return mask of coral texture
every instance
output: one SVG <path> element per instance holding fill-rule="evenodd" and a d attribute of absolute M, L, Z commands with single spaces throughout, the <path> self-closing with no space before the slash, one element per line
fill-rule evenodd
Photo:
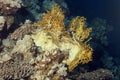
<path fill-rule="evenodd" d="M 3 28 L 5 23 L 5 17 L 4 16 L 0 16 L 0 32 Z"/>
<path fill-rule="evenodd" d="M 20 79 L 30 76 L 33 72 L 34 69 L 33 66 L 32 66 L 26 61 L 19 59 L 16 58 L 19 57 L 20 59 L 20 56 L 17 56 L 17 55 L 13 57 L 9 60 L 3 63 L 0 63 L 0 79 L 6 79 L 4 80 L 8 79 L 6 80 L 11 79 Z"/>
<path fill-rule="evenodd" d="M 18 39 L 22 39 L 24 36 L 25 35 L 29 34 L 31 31 L 31 21 L 30 20 L 26 20 L 24 24 L 13 32 L 13 33 L 8 36 L 8 38 L 16 40 Z"/>
<path fill-rule="evenodd" d="M 0 0 L 0 14 L 14 14 L 20 7 L 21 9 L 22 3 L 22 1 L 20 0 Z"/>
<path fill-rule="evenodd" d="M 40 26 L 38 27 L 44 27 L 42 28 L 57 36 L 61 35 L 62 34 L 62 30 L 64 30 L 65 29 L 63 21 L 64 17 L 63 13 L 60 7 L 59 7 L 55 5 L 52 9 L 52 10 L 48 12 L 48 13 L 44 15 L 41 21 L 39 21 L 32 26 L 38 26 L 36 27 Z"/>
<path fill-rule="evenodd" d="M 86 18 L 82 17 L 78 17 L 80 16 L 77 17 L 72 19 L 71 23 L 70 24 L 70 30 L 73 34 L 73 37 L 77 40 L 82 41 L 88 38 L 92 29 L 93 28 L 86 28 Z"/>

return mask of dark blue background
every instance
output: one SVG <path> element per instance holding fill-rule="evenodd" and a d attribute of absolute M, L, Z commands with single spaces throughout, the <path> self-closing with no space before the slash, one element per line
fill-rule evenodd
<path fill-rule="evenodd" d="M 102 18 L 107 20 L 108 24 L 112 25 L 114 28 L 114 30 L 110 33 L 109 38 L 110 46 L 109 44 L 109 49 L 108 49 L 110 53 L 114 56 L 118 56 L 119 55 L 120 57 L 120 0 L 64 0 L 66 1 L 68 6 L 70 10 L 70 15 L 75 16 L 79 16 L 77 15 L 84 16 L 86 17 L 88 21 L 92 20 L 92 19 L 97 17 Z"/>

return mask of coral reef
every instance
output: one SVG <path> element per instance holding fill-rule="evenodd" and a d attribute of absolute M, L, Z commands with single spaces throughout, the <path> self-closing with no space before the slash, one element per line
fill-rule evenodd
<path fill-rule="evenodd" d="M 5 23 L 5 17 L 4 16 L 0 16 L 0 32 L 3 28 Z"/>
<path fill-rule="evenodd" d="M 100 69 L 97 70 L 92 72 L 84 73 L 80 74 L 78 78 L 76 79 L 79 80 L 101 80 L 99 79 L 104 80 L 109 80 L 113 77 L 112 73 L 108 70 Z"/>
<path fill-rule="evenodd" d="M 37 22 L 38 23 L 33 24 L 33 26 L 45 29 L 42 31 L 37 31 L 35 36 L 34 34 L 33 36 L 32 36 L 36 45 L 42 47 L 42 49 L 46 51 L 50 51 L 54 49 L 60 48 L 61 51 L 65 50 L 66 52 L 66 50 L 70 51 L 69 54 L 69 58 L 66 62 L 69 66 L 69 70 L 71 70 L 76 66 L 77 66 L 78 63 L 83 63 L 83 64 L 88 62 L 91 61 L 92 57 L 92 48 L 90 48 L 87 44 L 83 42 L 83 39 L 89 38 L 88 37 L 88 33 L 89 35 L 90 31 L 86 31 L 84 23 L 84 20 L 82 23 L 81 21 L 83 18 L 78 19 L 80 20 L 78 25 L 80 24 L 84 24 L 80 26 L 74 26 L 73 24 L 73 27 L 81 28 L 81 27 L 83 28 L 78 30 L 80 31 L 77 31 L 77 28 L 75 34 L 74 33 L 72 34 L 78 37 L 85 36 L 84 38 L 77 40 L 76 37 L 74 40 L 74 36 L 70 36 L 70 33 L 66 32 L 65 29 L 63 21 L 64 17 L 64 16 L 60 8 L 57 5 L 53 6 L 52 10 L 43 16 L 42 20 Z M 77 22 L 73 20 L 71 23 L 77 23 Z M 72 24 L 69 25 L 72 26 Z M 88 30 L 90 30 L 89 27 Z M 53 37 L 56 36 L 55 38 Z"/>
<path fill-rule="evenodd" d="M 0 31 L 2 31 L 4 29 L 8 30 L 10 27 L 14 22 L 14 17 L 12 16 L 0 16 Z"/>
<path fill-rule="evenodd" d="M 65 26 L 64 28 L 64 23 L 63 22 L 64 16 L 62 11 L 61 8 L 60 8 L 56 5 L 55 5 L 50 12 L 49 12 L 43 16 L 42 20 L 33 25 L 34 26 L 42 27 L 47 30 L 53 33 L 52 34 L 56 33 L 54 34 L 58 36 L 61 34 L 62 34 L 62 30 L 64 30 Z"/>
<path fill-rule="evenodd" d="M 0 0 L 0 16 L 2 14 L 6 15 L 5 14 L 9 15 L 7 14 L 11 15 L 9 14 L 14 14 L 20 7 L 21 9 L 22 3 L 22 1 L 20 0 Z"/>
<path fill-rule="evenodd" d="M 8 36 L 8 38 L 16 40 L 18 39 L 22 39 L 23 36 L 29 34 L 30 33 L 32 28 L 31 29 L 31 24 L 32 24 L 30 20 L 26 20 L 24 24 L 13 32 L 13 33 Z"/>
<path fill-rule="evenodd" d="M 65 0 L 58 1 L 60 0 L 44 0 L 43 2 L 39 3 L 42 0 L 30 0 L 32 1 L 26 0 L 1 0 L 0 3 L 0 29 L 2 36 L 7 33 L 6 37 L 3 37 L 1 42 L 0 45 L 0 79 L 5 80 L 58 80 L 71 80 L 69 73 L 74 72 L 75 68 L 80 67 L 83 65 L 89 64 L 93 59 L 92 60 L 93 53 L 93 49 L 90 45 L 89 43 L 92 37 L 90 33 L 92 32 L 92 28 L 88 27 L 86 23 L 86 19 L 87 18 L 78 16 L 72 19 L 69 24 L 68 27 L 65 25 L 65 15 L 67 10 L 67 6 L 64 1 Z M 77 72 L 79 73 L 76 79 L 81 79 L 87 80 L 100 79 L 104 80 L 113 78 L 112 77 L 112 73 L 108 70 L 107 70 L 101 69 L 103 70 L 90 71 L 84 70 L 87 72 Z M 20 15 L 17 13 L 23 13 L 19 11 L 18 10 L 22 7 L 23 10 L 26 10 L 34 16 L 36 22 L 33 22 L 29 20 L 28 20 L 25 15 L 25 21 L 22 25 L 21 21 L 19 24 L 19 19 L 16 18 L 16 15 Z M 38 12 L 43 12 L 41 11 L 46 11 L 46 13 L 40 13 Z M 13 30 L 9 32 L 7 32 L 10 28 Z M 47 7 L 46 4 L 50 4 Z M 11 28 L 11 25 L 13 27 L 15 28 Z"/>
<path fill-rule="evenodd" d="M 22 7 L 22 1 L 20 0 L 0 0 L 0 35 L 2 35 L 2 37 L 6 37 L 7 32 L 12 25 L 15 21 L 14 20 L 15 17 L 14 16 L 17 11 Z"/>
<path fill-rule="evenodd" d="M 83 42 L 84 40 L 88 38 L 92 29 L 90 28 L 86 28 L 86 27 L 85 23 L 86 24 L 85 20 L 87 20 L 83 17 L 79 17 L 79 16 L 75 18 L 71 21 L 70 28 L 70 30 L 73 34 L 73 36 L 75 39 Z"/>

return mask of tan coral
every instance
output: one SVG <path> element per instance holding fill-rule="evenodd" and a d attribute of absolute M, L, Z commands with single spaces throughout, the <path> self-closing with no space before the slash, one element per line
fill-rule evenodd
<path fill-rule="evenodd" d="M 8 14 L 6 15 L 15 14 L 16 11 L 21 8 L 23 4 L 22 5 L 22 0 L 0 0 L 0 14 L 3 14 L 5 15 Z"/>
<path fill-rule="evenodd" d="M 13 40 L 22 39 L 25 35 L 29 34 L 32 30 L 31 25 L 31 21 L 30 20 L 26 20 L 24 24 L 13 32 L 13 33 L 8 36 L 8 38 L 13 39 Z"/>
<path fill-rule="evenodd" d="M 65 60 L 66 56 L 66 52 L 61 52 L 58 50 L 54 50 L 50 52 L 47 52 L 49 51 L 43 52 L 40 54 L 39 53 L 36 59 L 35 58 L 36 65 L 36 69 L 37 69 L 35 73 L 31 77 L 32 80 L 34 79 L 39 80 L 48 80 L 46 79 L 55 80 L 51 78 L 59 77 L 58 78 L 57 80 L 58 80 L 60 76 L 66 76 L 67 72 L 67 67 L 65 67 L 65 64 L 61 63 L 64 58 Z"/>
<path fill-rule="evenodd" d="M 0 63 L 0 80 L 19 80 L 26 77 L 30 76 L 34 71 L 34 67 L 30 64 L 29 65 L 28 61 L 20 59 L 19 57 L 20 57 L 19 53 L 18 55 L 11 56 L 13 57 L 9 60 L 4 62 L 5 63 Z"/>

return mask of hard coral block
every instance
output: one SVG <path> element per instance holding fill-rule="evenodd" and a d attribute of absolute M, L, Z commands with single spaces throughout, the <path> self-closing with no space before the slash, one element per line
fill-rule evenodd
<path fill-rule="evenodd" d="M 30 65 L 27 61 L 21 60 L 16 60 L 15 58 L 17 57 L 16 55 L 14 59 L 14 56 L 13 58 L 3 63 L 0 63 L 0 79 L 10 80 L 13 79 L 11 80 L 15 79 L 19 79 L 24 78 L 30 76 L 33 72 L 34 69 L 33 66 Z"/>
<path fill-rule="evenodd" d="M 26 20 L 24 24 L 13 32 L 13 33 L 8 36 L 8 38 L 15 40 L 20 39 L 24 38 L 23 37 L 31 32 L 31 24 L 32 24 L 30 20 Z"/>
<path fill-rule="evenodd" d="M 20 0 L 0 0 L 0 14 L 14 14 L 20 7 L 21 9 L 22 3 L 22 1 Z"/>

